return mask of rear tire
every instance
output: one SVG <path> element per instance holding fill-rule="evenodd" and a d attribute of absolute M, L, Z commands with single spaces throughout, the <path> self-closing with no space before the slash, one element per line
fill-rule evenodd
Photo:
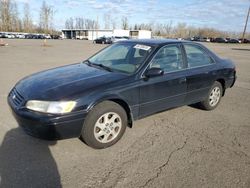
<path fill-rule="evenodd" d="M 123 135 L 126 129 L 128 123 L 127 116 L 127 115 L 124 109 L 118 104 L 114 102 L 110 101 L 105 101 L 96 105 L 90 112 L 85 119 L 81 135 L 82 140 L 89 146 L 93 148 L 100 149 L 106 148 L 111 146 L 118 142 Z"/>
<path fill-rule="evenodd" d="M 200 103 L 201 108 L 205 110 L 212 110 L 216 108 L 220 102 L 223 92 L 223 89 L 221 83 L 220 84 L 217 80 L 213 85 L 209 91 L 209 92 L 205 100 L 201 102 Z"/>

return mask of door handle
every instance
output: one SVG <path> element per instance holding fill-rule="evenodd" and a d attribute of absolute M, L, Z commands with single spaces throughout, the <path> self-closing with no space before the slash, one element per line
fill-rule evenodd
<path fill-rule="evenodd" d="M 185 83 L 187 81 L 185 76 L 184 78 L 180 78 L 179 81 L 179 83 Z"/>

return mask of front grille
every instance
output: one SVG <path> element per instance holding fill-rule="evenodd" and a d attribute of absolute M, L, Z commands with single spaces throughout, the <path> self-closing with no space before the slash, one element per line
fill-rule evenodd
<path fill-rule="evenodd" d="M 9 96 L 11 101 L 16 107 L 20 107 L 23 103 L 24 102 L 24 98 L 16 89 L 15 87 L 11 92 Z"/>

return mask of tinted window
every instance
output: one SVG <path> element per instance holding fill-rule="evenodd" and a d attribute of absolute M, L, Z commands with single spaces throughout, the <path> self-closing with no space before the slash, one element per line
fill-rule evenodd
<path fill-rule="evenodd" d="M 213 62 L 210 56 L 204 51 L 199 47 L 198 46 L 190 45 L 184 45 L 185 49 L 187 55 L 188 67 L 193 68 L 191 67 L 196 67 L 205 65 L 209 65 L 209 64 L 213 63 Z"/>
<path fill-rule="evenodd" d="M 178 70 L 182 69 L 182 55 L 181 50 L 178 46 L 174 45 L 170 45 L 172 46 L 167 46 L 163 47 L 159 50 L 154 58 L 153 58 L 151 67 L 156 67 L 160 68 L 164 70 L 164 72 L 169 72 Z"/>

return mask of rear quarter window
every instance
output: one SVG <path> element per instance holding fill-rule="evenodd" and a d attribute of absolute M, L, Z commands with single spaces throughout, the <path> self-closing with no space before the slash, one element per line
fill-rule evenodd
<path fill-rule="evenodd" d="M 205 50 L 204 51 L 201 47 L 189 44 L 184 44 L 184 47 L 186 52 L 188 64 L 189 69 L 190 68 L 202 66 L 208 65 L 213 63 L 213 61 L 212 59 Z"/>

